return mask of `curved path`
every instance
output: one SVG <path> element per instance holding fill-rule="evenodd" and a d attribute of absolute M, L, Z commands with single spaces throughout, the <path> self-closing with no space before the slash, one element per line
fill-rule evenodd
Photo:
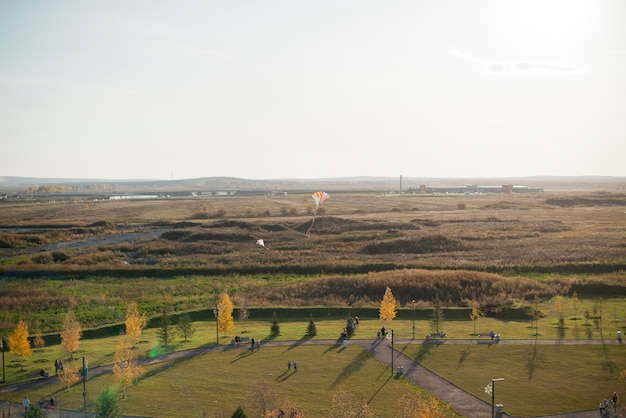
<path fill-rule="evenodd" d="M 393 357 L 394 367 L 402 367 L 404 378 L 430 393 L 456 411 L 468 418 L 492 418 L 492 408 L 490 404 L 478 398 L 432 372 L 399 351 L 394 350 Z M 207 346 L 165 354 L 154 359 L 148 359 L 142 362 L 144 366 L 212 352 L 244 348 L 240 346 L 221 346 Z M 387 340 L 356 340 L 349 340 L 348 344 L 358 346 L 386 365 L 391 366 L 390 345 Z M 492 344 L 558 344 L 571 345 L 588 344 L 592 345 L 613 344 L 622 344 L 620 340 L 538 340 L 501 340 Z M 57 381 L 57 377 L 53 376 L 46 380 L 28 381 L 4 386 L 0 386 L 0 395 L 28 389 L 35 389 Z M 261 343 L 265 346 L 287 346 L 296 344 L 335 345 L 339 343 L 334 340 L 308 340 L 306 341 L 274 341 Z M 597 418 L 601 415 L 598 409 L 550 416 L 552 418 Z M 476 340 L 462 339 L 450 339 L 441 341 L 433 341 L 429 344 L 474 344 Z M 71 418 L 86 417 L 94 417 L 94 414 L 76 411 L 67 411 L 63 410 L 60 416 Z M 112 372 L 112 365 L 89 368 L 89 375 L 94 376 Z M 430 343 L 423 340 L 409 340 L 399 339 L 394 342 L 400 344 L 414 343 L 419 344 L 426 344 Z M 23 417 L 23 406 L 14 403 L 13 411 L 20 411 L 13 417 Z M 497 417 L 508 417 L 508 415 L 501 413 Z"/>

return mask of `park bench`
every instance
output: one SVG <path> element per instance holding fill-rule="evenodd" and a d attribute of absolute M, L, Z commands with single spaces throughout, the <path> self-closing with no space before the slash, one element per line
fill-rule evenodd
<path fill-rule="evenodd" d="M 47 380 L 49 376 L 48 372 L 47 372 L 43 369 L 41 369 L 28 375 L 28 380 L 41 380 L 39 379 Z"/>
<path fill-rule="evenodd" d="M 430 342 L 443 343 L 445 340 L 447 336 L 444 332 L 439 332 L 441 333 L 432 333 L 428 334 L 424 337 L 426 342 Z"/>
<path fill-rule="evenodd" d="M 239 337 L 239 341 L 237 342 L 235 339 L 231 340 L 231 345 L 238 345 L 250 343 L 250 337 Z"/>

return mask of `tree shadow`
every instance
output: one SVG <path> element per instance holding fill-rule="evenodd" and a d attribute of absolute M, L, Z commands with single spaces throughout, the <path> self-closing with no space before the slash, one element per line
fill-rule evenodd
<path fill-rule="evenodd" d="M 460 354 L 458 363 L 457 368 L 457 370 L 460 369 L 463 363 L 470 354 L 470 348 L 474 340 L 474 338 L 472 338 L 469 343 L 468 343 Z"/>
<path fill-rule="evenodd" d="M 439 345 L 435 344 L 430 344 L 426 342 L 423 342 L 420 347 L 414 359 L 418 363 L 422 361 L 426 354 L 427 354 L 431 351 L 433 347 L 437 347 Z"/>
<path fill-rule="evenodd" d="M 361 351 L 341 372 L 334 381 L 331 385 L 332 389 L 338 386 L 356 372 L 361 369 L 368 360 L 373 359 L 370 353 L 366 351 Z"/>
<path fill-rule="evenodd" d="M 525 369 L 527 370 L 528 374 L 528 379 L 530 380 L 534 377 L 534 373 L 536 369 L 536 364 L 538 360 L 538 355 L 539 357 L 538 351 L 537 338 L 535 335 L 535 341 L 532 347 L 532 350 L 528 357 L 528 361 L 527 361 Z"/>
<path fill-rule="evenodd" d="M 372 395 L 368 401 L 368 404 L 372 402 L 373 400 L 384 387 L 388 384 L 391 379 L 391 376 L 389 376 L 381 385 Z"/>
<path fill-rule="evenodd" d="M 289 346 L 288 350 L 290 350 L 294 349 L 312 339 L 312 337 L 310 336 L 305 335 L 299 340 L 298 340 L 295 342 L 290 346 Z"/>

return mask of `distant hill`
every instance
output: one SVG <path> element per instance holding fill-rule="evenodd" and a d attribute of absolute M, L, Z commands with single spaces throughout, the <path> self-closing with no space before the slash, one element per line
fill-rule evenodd
<path fill-rule="evenodd" d="M 405 190 L 423 185 L 432 186 L 462 186 L 470 184 L 489 186 L 497 186 L 508 184 L 542 188 L 546 190 L 583 190 L 626 191 L 626 177 L 581 176 L 573 177 L 548 177 L 486 178 L 425 178 L 403 177 L 400 185 L 400 177 L 370 177 L 366 176 L 354 177 L 303 179 L 266 179 L 260 180 L 229 177 L 210 177 L 174 180 L 154 180 L 136 179 L 120 180 L 98 179 L 54 178 L 16 177 L 0 177 L 0 193 L 25 192 L 40 189 L 52 190 L 55 185 L 60 191 L 67 190 L 86 192 L 100 192 L 104 191 L 115 192 L 151 193 L 186 190 L 191 191 L 216 190 L 282 191 L 341 190 L 353 190 L 374 191 L 381 190 L 394 191 Z"/>

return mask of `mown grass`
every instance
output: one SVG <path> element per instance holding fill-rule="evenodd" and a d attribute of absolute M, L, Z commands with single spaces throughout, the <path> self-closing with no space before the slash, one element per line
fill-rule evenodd
<path fill-rule="evenodd" d="M 545 345 L 535 344 L 514 346 L 510 345 L 479 345 L 474 343 L 465 345 L 409 345 L 399 348 L 403 353 L 465 390 L 490 403 L 492 398 L 484 390 L 493 378 L 505 378 L 496 384 L 496 402 L 503 404 L 507 413 L 514 416 L 525 417 L 540 416 L 595 409 L 603 398 L 611 398 L 613 391 L 624 391 L 618 380 L 619 373 L 626 368 L 626 356 L 622 345 Z"/>
<path fill-rule="evenodd" d="M 508 412 L 518 416 L 532 416 L 542 411 L 553 413 L 593 408 L 599 398 L 617 385 L 617 374 L 626 367 L 626 359 L 621 345 L 601 346 L 532 345 L 517 346 L 501 345 L 485 346 L 470 342 L 466 345 L 423 345 L 420 340 L 431 331 L 429 320 L 415 320 L 417 343 L 405 345 L 413 336 L 412 309 L 391 323 L 370 317 L 362 317 L 353 339 L 372 339 L 381 326 L 394 327 L 398 349 L 471 393 L 487 400 L 481 391 L 492 377 L 502 377 L 524 395 L 498 387 L 499 402 L 504 403 Z M 235 409 L 237 400 L 251 398 L 255 382 L 269 381 L 283 397 L 288 397 L 297 405 L 310 412 L 324 400 L 328 401 L 339 387 L 339 383 L 328 386 L 329 381 L 339 381 L 360 397 L 372 398 L 372 406 L 381 405 L 373 400 L 383 393 L 386 404 L 398 398 L 399 388 L 389 389 L 381 381 L 388 369 L 354 352 L 355 348 L 350 343 L 348 351 L 355 356 L 342 364 L 343 358 L 328 357 L 309 347 L 261 349 L 262 355 L 246 356 L 236 359 L 227 355 L 240 355 L 248 346 L 219 355 L 209 354 L 192 361 L 176 362 L 150 368 L 138 387 L 129 390 L 128 399 L 124 401 L 125 413 L 170 416 L 169 405 L 176 411 L 190 403 L 215 416 Z M 538 331 L 540 340 L 549 337 L 558 340 L 560 332 L 553 316 L 539 320 L 538 329 L 533 321 L 501 321 L 491 318 L 480 318 L 476 324 L 476 333 L 485 333 L 492 330 L 500 334 L 502 339 L 533 339 Z M 275 339 L 270 338 L 270 320 L 250 320 L 245 323 L 237 322 L 234 330 L 226 335 L 219 333 L 220 346 L 228 345 L 236 333 L 265 341 L 304 340 L 308 322 L 305 318 L 281 320 L 281 310 L 276 309 L 282 334 Z M 24 380 L 43 367 L 52 374 L 54 359 L 61 357 L 58 345 L 51 345 L 35 352 L 26 363 L 25 371 L 19 370 L 14 354 L 6 353 L 8 382 Z M 588 326 L 574 316 L 570 301 L 564 300 L 562 304 L 565 315 L 572 323 L 562 336 L 567 339 L 576 338 L 615 339 L 615 330 L 621 326 L 621 320 L 612 320 L 607 312 L 602 333 L 592 323 Z M 86 357 L 90 367 L 111 364 L 119 337 L 112 336 L 107 338 L 83 339 L 75 358 Z M 315 369 L 316 373 L 307 377 L 314 380 L 296 383 L 304 388 L 281 393 L 279 382 L 271 381 L 282 373 L 287 359 L 297 359 L 303 369 Z M 177 351 L 215 344 L 218 334 L 214 321 L 195 321 L 194 326 L 196 332 L 187 343 L 177 338 L 169 349 Z M 67 395 L 60 386 L 33 393 L 31 397 L 61 396 L 65 406 L 78 409 L 82 407 L 82 389 L 76 385 Z M 346 320 L 319 318 L 319 310 L 314 318 L 318 334 L 312 339 L 336 340 Z M 471 340 L 475 337 L 474 323 L 468 319 L 445 320 L 444 328 L 450 338 Z M 139 357 L 147 358 L 153 350 L 159 351 L 156 328 L 149 328 L 144 333 L 138 352 Z M 110 376 L 91 379 L 89 392 L 95 395 L 106 385 L 115 385 Z M 604 301 L 606 311 L 623 312 L 624 306 L 620 299 Z M 325 346 L 322 351 L 339 355 L 343 352 L 339 346 Z M 327 385 L 326 391 L 303 392 L 308 386 Z M 168 406 L 154 407 L 154 393 L 159 393 L 159 400 L 165 399 Z M 542 308 L 549 315 L 553 314 L 554 302 L 547 301 Z M 592 308 L 592 301 L 580 301 L 576 310 Z M 556 396 L 565 399 L 565 404 L 551 402 Z M 210 385 L 229 388 L 224 393 Z M 16 393 L 9 399 L 19 400 L 22 393 Z M 425 312 L 418 309 L 418 317 L 424 318 Z M 542 391 L 542 396 L 534 396 L 536 390 Z M 591 385 L 595 390 L 583 393 Z M 307 416 L 324 416 L 315 412 Z M 352 370 L 357 363 L 359 371 Z"/>

